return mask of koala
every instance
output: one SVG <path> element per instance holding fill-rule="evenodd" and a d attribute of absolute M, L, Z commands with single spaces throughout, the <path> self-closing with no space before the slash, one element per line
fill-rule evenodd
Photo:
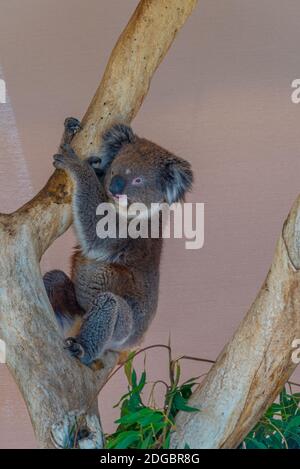
<path fill-rule="evenodd" d="M 116 124 L 104 133 L 98 155 L 81 161 L 70 145 L 73 135 L 80 130 L 80 122 L 73 118 L 68 118 L 65 122 L 65 129 L 60 152 L 54 156 L 54 167 L 67 172 L 74 182 L 72 205 L 74 225 L 79 244 L 76 248 L 72 258 L 70 279 L 64 272 L 56 270 L 46 273 L 44 277 L 44 283 L 48 296 L 58 320 L 64 331 L 69 327 L 71 331 L 65 341 L 65 348 L 84 364 L 89 366 L 108 350 L 122 352 L 139 345 L 156 312 L 158 300 L 159 280 L 159 268 L 162 249 L 162 237 L 154 238 L 98 238 L 96 231 L 97 218 L 96 209 L 103 202 L 110 202 L 116 205 L 125 194 L 129 204 L 136 202 L 143 203 L 148 207 L 155 202 L 165 202 L 170 205 L 175 202 L 184 200 L 185 193 L 192 188 L 193 175 L 190 164 L 150 141 L 136 136 L 128 125 Z"/>

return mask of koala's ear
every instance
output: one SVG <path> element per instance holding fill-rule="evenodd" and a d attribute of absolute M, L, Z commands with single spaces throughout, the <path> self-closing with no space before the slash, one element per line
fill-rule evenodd
<path fill-rule="evenodd" d="M 130 143 L 134 143 L 136 139 L 134 134 L 131 128 L 124 124 L 116 124 L 107 130 L 102 137 L 102 144 L 100 150 L 100 157 L 102 161 L 101 165 L 104 170 L 113 160 L 121 149 L 123 145 Z"/>
<path fill-rule="evenodd" d="M 164 171 L 163 179 L 163 183 L 165 195 L 166 202 L 170 205 L 175 202 L 184 201 L 185 193 L 191 189 L 193 181 L 193 174 L 191 169 L 191 165 L 185 160 L 175 156 L 170 157 L 172 158 L 167 158 Z"/>

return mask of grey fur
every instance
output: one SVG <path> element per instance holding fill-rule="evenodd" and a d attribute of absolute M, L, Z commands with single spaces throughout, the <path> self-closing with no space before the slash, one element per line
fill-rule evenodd
<path fill-rule="evenodd" d="M 126 180 L 126 193 L 131 202 L 142 202 L 146 204 L 162 201 L 174 202 L 183 198 L 186 191 L 191 188 L 192 174 L 189 163 L 175 156 L 153 143 L 135 136 L 129 127 L 117 124 L 104 135 L 103 146 L 99 153 L 103 170 L 103 157 L 105 161 L 105 177 L 95 172 L 99 165 L 97 158 L 81 161 L 69 145 L 63 145 L 61 154 L 54 155 L 54 167 L 67 171 L 74 181 L 73 210 L 75 231 L 80 245 L 73 256 L 72 265 L 72 282 L 64 273 L 46 274 L 44 280 L 51 303 L 57 309 L 56 313 L 61 314 L 68 309 L 68 305 L 60 305 L 65 300 L 74 299 L 74 291 L 79 311 L 72 309 L 67 316 L 82 316 L 82 324 L 76 336 L 66 340 L 66 348 L 85 364 L 89 365 L 109 349 L 121 351 L 131 348 L 141 341 L 155 314 L 158 300 L 159 268 L 162 245 L 162 239 L 148 238 L 128 239 L 99 239 L 96 233 L 96 209 L 99 204 L 109 200 L 108 189 L 113 172 L 122 175 Z M 143 185 L 137 187 L 132 182 L 135 177 L 143 178 Z M 61 283 L 62 279 L 68 292 L 61 296 Z"/>
<path fill-rule="evenodd" d="M 106 171 L 108 167 L 116 156 L 119 151 L 123 145 L 135 142 L 135 137 L 131 128 L 124 124 L 116 124 L 109 129 L 103 134 L 102 139 L 102 143 L 99 155 L 102 161 L 101 168 L 102 166 L 103 171 Z"/>
<path fill-rule="evenodd" d="M 191 189 L 193 181 L 193 174 L 188 163 L 184 160 L 179 161 L 177 160 L 167 165 L 165 178 L 166 196 L 167 203 L 170 205 L 178 201 L 184 201 L 184 197 L 186 192 Z"/>

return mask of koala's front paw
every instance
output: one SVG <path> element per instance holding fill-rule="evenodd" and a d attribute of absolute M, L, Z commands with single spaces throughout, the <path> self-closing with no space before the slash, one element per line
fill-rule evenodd
<path fill-rule="evenodd" d="M 71 117 L 69 117 L 65 119 L 64 124 L 65 130 L 68 134 L 69 135 L 73 137 L 73 136 L 81 130 L 81 125 L 79 120 L 75 118 Z"/>

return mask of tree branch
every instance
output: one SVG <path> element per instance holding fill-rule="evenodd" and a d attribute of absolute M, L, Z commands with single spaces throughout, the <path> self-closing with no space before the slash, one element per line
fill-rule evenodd
<path fill-rule="evenodd" d="M 231 341 L 225 347 L 203 382 L 190 399 L 190 405 L 200 407 L 200 412 L 192 414 L 180 413 L 176 421 L 176 431 L 172 438 L 172 446 L 183 448 L 186 443 L 192 448 L 236 448 L 253 427 L 276 397 L 296 367 L 291 358 L 293 340 L 300 337 L 300 247 L 300 196 L 296 201 L 284 225 L 282 234 L 277 244 L 272 265 L 265 281 L 255 300 Z"/>
<path fill-rule="evenodd" d="M 42 282 L 39 264 L 42 255 L 55 239 L 69 227 L 72 218 L 70 205 L 72 193 L 72 184 L 63 171 L 55 171 L 46 185 L 37 196 L 13 214 L 0 216 L 0 316 L 1 338 L 5 340 L 7 347 L 7 363 L 25 399 L 39 445 L 45 448 L 64 445 L 75 418 L 83 414 L 85 423 L 91 430 L 91 438 L 81 442 L 82 447 L 94 447 L 101 444 L 101 439 L 94 437 L 102 434 L 96 401 L 85 416 L 86 408 L 116 362 L 114 355 L 108 355 L 103 371 L 95 373 L 70 357 L 63 349 L 63 342 Z M 152 76 L 171 44 L 177 32 L 184 23 L 196 4 L 196 0 L 142 0 L 139 4 L 112 53 L 103 78 L 83 120 L 83 129 L 74 139 L 74 147 L 80 156 L 85 157 L 99 149 L 102 132 L 115 121 L 130 122 L 138 111 L 148 90 Z"/>

